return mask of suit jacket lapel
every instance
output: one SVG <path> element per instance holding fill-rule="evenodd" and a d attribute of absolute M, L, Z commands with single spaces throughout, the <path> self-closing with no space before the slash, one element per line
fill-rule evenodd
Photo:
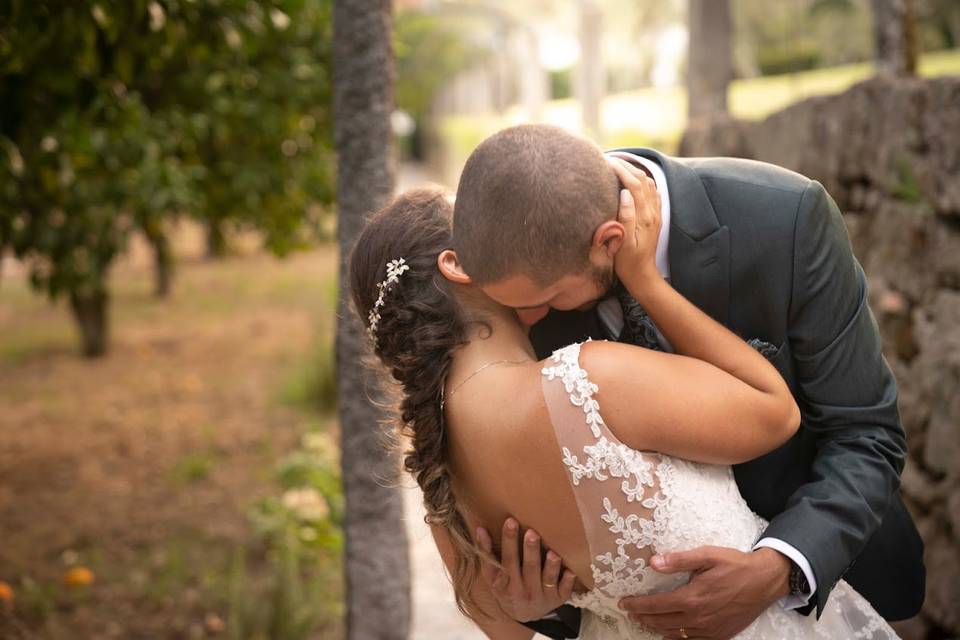
<path fill-rule="evenodd" d="M 730 245 L 728 228 L 720 224 L 702 182 L 696 172 L 681 159 L 672 158 L 651 149 L 636 148 L 620 150 L 650 158 L 659 163 L 666 176 L 671 206 L 671 223 L 668 256 L 671 284 L 685 297 L 722 324 L 729 325 L 730 275 L 729 271 Z"/>

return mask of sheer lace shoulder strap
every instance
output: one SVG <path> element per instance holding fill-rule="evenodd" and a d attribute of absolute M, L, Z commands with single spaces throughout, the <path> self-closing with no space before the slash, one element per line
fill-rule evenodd
<path fill-rule="evenodd" d="M 575 343 L 554 351 L 551 360 L 554 364 L 543 368 L 542 373 L 548 382 L 559 378 L 562 383 L 566 398 L 561 399 L 561 404 L 566 405 L 565 399 L 574 406 L 582 408 L 582 416 L 595 438 L 600 438 L 606 429 L 599 411 L 599 405 L 593 397 L 599 388 L 588 379 L 587 372 L 580 367 L 579 360 L 581 344 Z"/>
<path fill-rule="evenodd" d="M 579 363 L 580 344 L 573 344 L 556 351 L 542 370 L 543 393 L 572 488 L 575 495 L 592 557 L 594 585 L 609 597 L 641 593 L 652 546 L 659 533 L 655 510 L 663 503 L 658 472 L 660 456 L 631 449 L 616 439 L 605 424 L 595 395 L 599 390 Z"/>

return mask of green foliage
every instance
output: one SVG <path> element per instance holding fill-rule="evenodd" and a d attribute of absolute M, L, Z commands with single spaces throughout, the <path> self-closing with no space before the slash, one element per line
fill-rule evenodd
<path fill-rule="evenodd" d="M 809 15 L 815 15 L 821 12 L 830 12 L 834 11 L 841 12 L 849 12 L 855 10 L 855 3 L 851 0 L 813 0 L 808 10 Z"/>
<path fill-rule="evenodd" d="M 211 454 L 198 452 L 189 454 L 178 461 L 173 471 L 175 480 L 183 484 L 191 484 L 207 479 L 211 473 L 214 460 Z"/>
<path fill-rule="evenodd" d="M 870 0 L 792 0 L 788 2 L 769 2 L 765 0 L 737 0 L 733 5 L 736 25 L 735 42 L 739 70 L 743 76 L 791 72 L 807 69 L 828 67 L 872 60 L 874 51 L 873 13 Z M 953 48 L 960 45 L 960 4 L 955 0 L 925 0 L 911 3 L 916 26 L 919 52 Z"/>
<path fill-rule="evenodd" d="M 341 526 L 343 511 L 342 491 L 338 474 L 335 448 L 326 434 L 314 431 L 305 435 L 299 448 L 282 461 L 277 470 L 277 482 L 283 492 L 281 496 L 260 501 L 253 515 L 254 523 L 266 546 L 266 558 L 269 568 L 268 598 L 265 602 L 251 587 L 247 579 L 247 556 L 241 549 L 236 552 L 230 572 L 227 605 L 228 630 L 231 638 L 270 638 L 278 640 L 300 640 L 311 636 L 320 622 L 331 615 L 325 608 L 331 601 L 330 575 L 327 559 L 342 552 Z"/>
<path fill-rule="evenodd" d="M 439 89 L 459 72 L 483 61 L 488 52 L 482 45 L 472 40 L 470 36 L 469 21 L 452 15 L 423 13 L 414 11 L 399 13 L 395 21 L 394 34 L 394 45 L 397 75 L 395 90 L 397 107 L 405 111 L 418 120 L 426 116 L 431 104 Z"/>
<path fill-rule="evenodd" d="M 889 187 L 890 193 L 897 199 L 910 203 L 917 203 L 923 201 L 923 194 L 909 158 L 903 157 L 898 159 L 897 164 L 897 178 Z"/>
<path fill-rule="evenodd" d="M 225 4 L 221 16 L 196 16 L 197 33 L 190 48 L 188 63 L 177 80 L 179 109 L 191 135 L 185 142 L 184 156 L 205 170 L 206 176 L 201 185 L 198 215 L 202 220 L 226 221 L 264 231 L 267 247 L 282 255 L 306 243 L 304 221 L 316 225 L 319 220 L 305 220 L 311 203 L 333 203 L 334 157 L 332 152 L 331 9 L 330 0 L 289 0 L 255 3 L 236 0 Z"/>
<path fill-rule="evenodd" d="M 573 70 L 569 68 L 556 70 L 549 70 L 549 77 L 550 95 L 551 99 L 565 99 L 573 96 Z"/>
<path fill-rule="evenodd" d="M 18 603 L 18 608 L 27 620 L 36 623 L 43 623 L 55 613 L 58 601 L 62 596 L 57 585 L 39 583 L 33 579 L 25 576 L 21 579 L 17 593 Z"/>
<path fill-rule="evenodd" d="M 738 0 L 733 6 L 735 25 L 735 42 L 739 75 L 746 76 L 787 73 L 868 60 L 872 58 L 873 44 L 871 28 L 871 9 L 867 0 L 795 0 L 791 2 L 770 3 L 763 0 Z"/>
<path fill-rule="evenodd" d="M 143 153 L 135 137 L 128 135 L 142 126 L 146 115 L 138 96 L 123 93 L 98 96 L 82 111 L 67 111 L 43 127 L 30 127 L 31 133 L 17 144 L 4 139 L 9 170 L 3 178 L 3 190 L 11 202 L 11 208 L 4 211 L 9 233 L 4 242 L 31 265 L 31 283 L 55 297 L 67 292 L 102 292 L 105 287 L 107 271 L 113 259 L 122 249 L 132 221 L 123 214 L 124 188 L 121 176 L 142 160 Z"/>
<path fill-rule="evenodd" d="M 816 44 L 808 41 L 800 41 L 789 47 L 769 47 L 757 52 L 757 63 L 762 75 L 775 75 L 810 70 L 816 68 L 820 59 L 819 49 Z"/>
<path fill-rule="evenodd" d="M 232 640 L 300 640 L 316 637 L 318 629 L 323 623 L 340 616 L 329 581 L 333 578 L 326 567 L 316 565 L 304 552 L 304 546 L 293 530 L 288 530 L 276 539 L 266 558 L 266 568 L 269 575 L 266 584 L 257 584 L 250 579 L 248 569 L 253 561 L 244 549 L 237 548 L 230 566 L 226 588 L 226 637 Z"/>
<path fill-rule="evenodd" d="M 195 578 L 194 571 L 195 567 L 191 562 L 186 544 L 183 539 L 175 538 L 165 542 L 161 549 L 153 552 L 149 560 L 148 578 L 144 582 L 142 586 L 144 596 L 152 603 L 159 604 L 182 593 Z"/>
<path fill-rule="evenodd" d="M 204 220 L 262 230 L 267 247 L 282 255 L 309 241 L 326 204 L 333 202 L 333 172 L 330 63 L 331 0 L 165 0 L 80 0 L 68 3 L 39 0 L 12 0 L 0 21 L 0 249 L 10 248 L 29 265 L 33 286 L 53 296 L 105 299 L 108 271 L 131 231 L 140 229 L 153 239 L 163 235 L 163 221 L 186 211 Z"/>
<path fill-rule="evenodd" d="M 136 18 L 134 7 L 124 4 L 112 16 L 98 4 L 82 2 L 54 8 L 47 3 L 14 2 L 6 21 L 0 25 L 0 39 L 4 44 L 0 72 L 6 98 L 0 107 L 0 136 L 7 155 L 1 159 L 0 188 L 4 195 L 5 237 L 1 240 L 29 263 L 33 285 L 53 297 L 69 293 L 88 297 L 105 292 L 107 272 L 115 256 L 122 250 L 133 222 L 127 211 L 141 188 L 141 167 L 163 163 L 157 143 L 169 133 L 147 108 L 140 93 L 129 89 L 134 57 L 130 50 L 137 35 L 122 27 Z M 181 183 L 181 175 L 171 179 Z"/>
<path fill-rule="evenodd" d="M 306 357 L 279 390 L 280 399 L 283 403 L 312 412 L 316 411 L 324 415 L 331 414 L 337 407 L 337 386 L 335 360 L 332 339 L 324 334 L 323 338 L 319 339 L 313 353 Z"/>
<path fill-rule="evenodd" d="M 292 524 L 298 525 L 305 541 L 317 548 L 338 548 L 340 544 L 339 526 L 343 518 L 343 501 L 338 471 L 337 448 L 327 433 L 319 430 L 311 430 L 303 436 L 300 446 L 285 457 L 277 467 L 275 473 L 276 480 L 284 494 L 279 498 L 270 498 L 261 502 L 254 517 L 258 530 L 268 537 Z"/>
<path fill-rule="evenodd" d="M 927 0 L 922 3 L 914 3 L 914 9 L 918 12 L 917 19 L 921 50 L 928 50 L 947 49 L 960 47 L 960 4 L 954 0 Z"/>

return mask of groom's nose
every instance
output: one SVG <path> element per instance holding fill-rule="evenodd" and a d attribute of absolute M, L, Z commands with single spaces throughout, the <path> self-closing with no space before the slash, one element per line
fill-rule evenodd
<path fill-rule="evenodd" d="M 526 326 L 531 326 L 546 316 L 550 308 L 547 304 L 542 306 L 533 308 L 517 309 L 517 314 L 522 324 Z"/>

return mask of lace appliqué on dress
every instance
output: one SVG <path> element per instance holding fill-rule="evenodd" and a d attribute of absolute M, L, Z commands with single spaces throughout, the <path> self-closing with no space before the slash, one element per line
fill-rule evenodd
<path fill-rule="evenodd" d="M 580 344 L 573 344 L 554 353 L 552 359 L 555 365 L 542 368 L 542 374 L 550 380 L 561 379 L 573 405 L 582 409 L 585 421 L 595 439 L 594 443 L 585 445 L 580 452 L 574 453 L 566 446 L 562 446 L 563 461 L 570 473 L 572 485 L 579 486 L 584 477 L 602 482 L 612 478 L 619 479 L 621 492 L 628 503 L 639 503 L 646 509 L 655 511 L 665 506 L 667 499 L 658 491 L 650 491 L 655 485 L 655 464 L 641 453 L 609 438 L 609 432 L 599 412 L 599 404 L 593 397 L 599 388 L 587 378 L 587 372 L 579 366 Z M 604 497 L 601 518 L 615 538 L 617 548 L 595 556 L 592 565 L 594 586 L 612 599 L 641 592 L 647 565 L 645 557 L 633 557 L 630 552 L 651 547 L 659 533 L 657 525 L 658 518 L 648 519 L 634 513 L 624 514 L 614 506 L 609 498 Z"/>

